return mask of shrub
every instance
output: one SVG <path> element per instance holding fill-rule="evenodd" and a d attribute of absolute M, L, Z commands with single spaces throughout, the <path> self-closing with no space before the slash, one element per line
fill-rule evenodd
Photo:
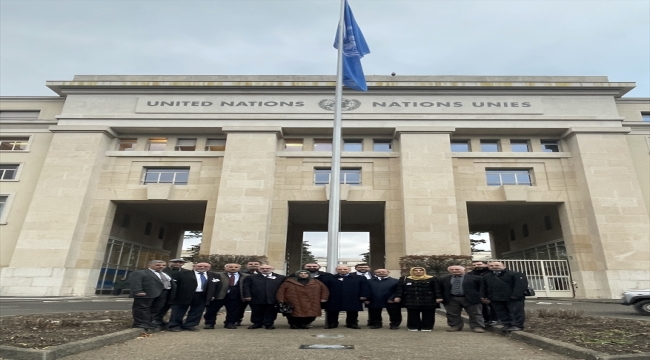
<path fill-rule="evenodd" d="M 584 310 L 559 309 L 538 309 L 528 313 L 532 315 L 532 317 L 547 318 L 554 318 L 567 320 L 570 319 L 582 319 L 584 316 Z"/>
<path fill-rule="evenodd" d="M 448 275 L 447 267 L 454 265 L 468 266 L 471 265 L 472 259 L 471 255 L 408 255 L 400 258 L 400 268 L 403 276 L 408 275 L 410 268 L 418 266 L 420 267 L 424 267 L 429 275 L 437 276 L 438 277 Z"/>

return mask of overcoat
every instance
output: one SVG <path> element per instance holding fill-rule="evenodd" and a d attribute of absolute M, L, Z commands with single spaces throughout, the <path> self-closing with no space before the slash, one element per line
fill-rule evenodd
<path fill-rule="evenodd" d="M 525 274 L 518 272 L 505 269 L 501 271 L 500 275 L 497 275 L 493 272 L 488 272 L 484 277 L 486 284 L 487 292 L 487 296 L 490 301 L 504 301 L 521 300 L 525 299 L 524 293 L 528 286 L 528 282 Z"/>
<path fill-rule="evenodd" d="M 327 311 L 363 311 L 363 302 L 360 297 L 370 298 L 370 289 L 368 281 L 365 277 L 352 274 L 347 276 L 335 275 L 326 277 L 321 280 L 328 288 L 330 292 L 330 296 L 328 302 L 324 305 Z"/>
<path fill-rule="evenodd" d="M 468 274 L 464 274 L 462 286 L 464 296 L 468 303 L 473 304 L 477 304 L 481 303 L 481 298 L 486 298 L 485 287 L 485 282 L 482 276 L 477 276 Z M 448 303 L 452 296 L 451 292 L 452 286 L 451 280 L 453 276 L 449 275 L 440 279 L 440 286 L 442 294 L 442 298 L 444 299 L 443 303 Z"/>
<path fill-rule="evenodd" d="M 286 278 L 285 276 L 279 274 L 273 273 L 268 278 L 261 274 L 251 275 L 245 278 L 243 282 L 243 289 L 242 298 L 251 298 L 250 304 L 276 304 L 276 294 L 279 288 Z"/>
<path fill-rule="evenodd" d="M 375 277 L 367 281 L 371 291 L 370 302 L 366 307 L 371 308 L 396 308 L 401 306 L 398 304 L 392 303 L 388 303 L 388 300 L 392 300 L 394 294 L 396 290 L 399 280 L 394 278 L 386 277 L 381 280 L 377 277 Z"/>
<path fill-rule="evenodd" d="M 437 298 L 441 298 L 442 294 L 440 292 L 438 280 L 434 277 L 428 279 L 418 280 L 409 279 L 408 277 L 402 277 L 399 281 L 396 291 L 395 296 L 401 299 L 400 303 L 403 307 L 417 309 L 439 308 L 439 305 L 436 301 Z"/>
<path fill-rule="evenodd" d="M 171 300 L 171 303 L 175 305 L 191 305 L 196 289 L 198 285 L 195 272 L 193 271 L 185 271 L 174 273 L 173 279 L 176 284 L 176 291 L 174 296 Z M 206 288 L 202 290 L 206 298 L 206 306 L 210 301 L 207 297 L 208 289 L 211 283 L 218 275 L 213 272 L 207 271 L 205 273 L 207 281 Z"/>
<path fill-rule="evenodd" d="M 289 278 L 282 283 L 276 295 L 277 302 L 286 302 L 294 306 L 291 317 L 317 317 L 321 316 L 321 300 L 325 300 L 329 298 L 329 292 L 326 286 L 321 282 L 315 279 L 311 279 L 308 283 L 304 285 L 299 283 L 295 278 Z"/>

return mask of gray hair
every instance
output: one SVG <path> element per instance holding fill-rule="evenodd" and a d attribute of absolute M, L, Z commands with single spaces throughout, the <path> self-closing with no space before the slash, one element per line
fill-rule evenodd
<path fill-rule="evenodd" d="M 152 260 L 147 264 L 150 265 L 151 265 L 159 263 L 166 263 L 166 261 L 162 260 Z"/>

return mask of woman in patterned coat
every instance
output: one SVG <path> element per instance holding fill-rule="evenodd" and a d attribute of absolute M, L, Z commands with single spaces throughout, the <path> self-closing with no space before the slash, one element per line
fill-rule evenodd
<path fill-rule="evenodd" d="M 441 297 L 438 281 L 435 277 L 426 274 L 426 270 L 422 267 L 414 267 L 410 269 L 410 275 L 405 277 L 401 278 L 396 290 L 394 302 L 400 304 L 407 309 L 407 327 L 409 331 L 432 331 L 435 321 L 435 310 L 439 305 L 436 299 Z"/>
<path fill-rule="evenodd" d="M 288 278 L 280 287 L 276 295 L 277 301 L 288 303 L 293 306 L 293 311 L 287 318 L 291 329 L 304 329 L 308 328 L 308 324 L 314 321 L 316 317 L 321 316 L 321 302 L 326 302 L 329 297 L 329 291 L 325 285 L 319 281 L 310 277 L 309 271 L 301 270 L 294 274 L 297 276 Z"/>

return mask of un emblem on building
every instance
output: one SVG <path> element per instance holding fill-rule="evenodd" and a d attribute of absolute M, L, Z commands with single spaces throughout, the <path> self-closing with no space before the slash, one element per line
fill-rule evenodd
<path fill-rule="evenodd" d="M 361 102 L 355 99 L 347 99 L 343 98 L 342 101 L 342 108 L 341 106 L 342 111 L 352 111 L 360 107 Z M 323 99 L 318 103 L 319 107 L 325 110 L 331 111 L 335 111 L 335 99 Z"/>

